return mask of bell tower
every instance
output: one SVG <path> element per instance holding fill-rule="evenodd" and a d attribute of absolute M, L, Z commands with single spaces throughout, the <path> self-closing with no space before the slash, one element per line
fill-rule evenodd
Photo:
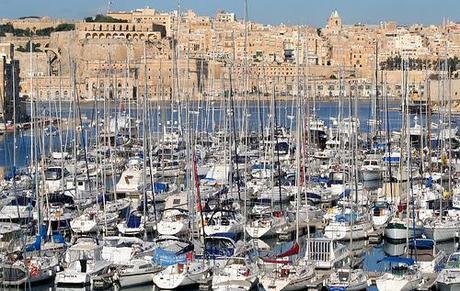
<path fill-rule="evenodd" d="M 327 28 L 332 31 L 337 32 L 341 30 L 342 28 L 342 20 L 337 10 L 334 10 L 331 14 L 328 20 L 327 24 Z"/>

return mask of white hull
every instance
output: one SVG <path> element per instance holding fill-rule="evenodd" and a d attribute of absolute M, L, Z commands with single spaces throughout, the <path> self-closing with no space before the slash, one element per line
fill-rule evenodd
<path fill-rule="evenodd" d="M 241 233 L 242 229 L 241 225 L 234 224 L 232 225 L 227 226 L 219 225 L 206 225 L 204 228 L 206 235 L 210 236 L 221 233 L 237 233 L 235 234 Z"/>
<path fill-rule="evenodd" d="M 120 287 L 124 288 L 127 287 L 135 286 L 139 285 L 152 284 L 153 280 L 153 273 L 145 273 L 141 274 L 124 274 L 119 276 L 119 279 Z"/>
<path fill-rule="evenodd" d="M 392 218 L 392 215 L 389 213 L 385 213 L 384 215 L 378 216 L 372 216 L 372 220 L 374 227 L 374 228 L 379 229 L 385 227 Z"/>
<path fill-rule="evenodd" d="M 339 288 L 343 288 L 343 290 L 352 291 L 366 290 L 368 286 L 368 283 L 366 282 L 360 282 L 358 283 L 346 285 L 337 285 L 329 286 L 329 288 L 332 287 Z M 380 291 L 380 289 L 378 290 Z"/>
<path fill-rule="evenodd" d="M 291 274 L 288 278 L 283 279 L 274 277 L 267 275 L 263 276 L 260 280 L 261 285 L 263 286 L 265 290 L 270 291 L 290 291 L 305 290 L 305 287 L 311 279 L 313 275 L 307 274 L 307 276 L 299 277 L 295 274 Z"/>
<path fill-rule="evenodd" d="M 184 268 L 188 268 L 188 270 L 182 269 L 182 271 L 179 270 L 179 265 L 174 265 L 166 267 L 165 269 L 153 275 L 153 281 L 156 286 L 161 289 L 165 289 L 170 290 L 175 289 L 181 287 L 189 286 L 197 284 L 197 281 L 204 277 L 208 271 L 208 267 L 198 262 L 193 262 L 188 266 L 183 266 Z"/>
<path fill-rule="evenodd" d="M 456 268 L 452 269 L 448 268 L 443 270 L 439 273 L 439 274 L 436 281 L 438 289 L 442 291 L 449 291 L 460 290 L 460 270 Z"/>
<path fill-rule="evenodd" d="M 212 281 L 212 290 L 220 290 L 224 291 L 235 290 L 251 290 L 255 285 L 258 278 L 254 276 L 239 278 L 230 276 L 226 276 L 214 275 Z"/>
<path fill-rule="evenodd" d="M 387 274 L 376 280 L 376 284 L 379 291 L 407 291 L 416 290 L 422 281 L 421 277 L 408 278 L 400 277 L 395 277 Z"/>
<path fill-rule="evenodd" d="M 324 236 L 327 238 L 334 240 L 347 240 L 352 239 L 357 240 L 367 238 L 369 233 L 373 232 L 373 226 L 369 223 L 361 223 L 363 224 L 353 225 L 353 230 L 350 225 L 345 225 L 331 224 L 325 227 Z"/>
<path fill-rule="evenodd" d="M 187 274 L 169 273 L 168 273 L 167 269 L 164 271 L 160 272 L 153 277 L 153 281 L 156 286 L 161 289 L 171 290 L 176 288 L 188 286 L 196 284 L 196 282 L 191 279 Z"/>
<path fill-rule="evenodd" d="M 173 222 L 167 221 L 169 222 L 160 221 L 157 225 L 157 232 L 161 235 L 177 236 L 183 233 L 187 230 L 188 222 L 187 224 L 183 222 Z"/>
<path fill-rule="evenodd" d="M 433 240 L 437 242 L 449 241 L 455 239 L 458 228 L 454 227 L 436 227 L 426 226 L 425 229 L 425 233 L 427 237 L 428 238 Z"/>
<path fill-rule="evenodd" d="M 408 234 L 410 239 L 414 237 L 414 230 L 411 228 L 409 228 L 409 232 L 407 235 L 407 230 L 404 228 L 385 228 L 384 230 L 384 234 L 385 238 L 387 238 L 391 240 L 406 240 Z M 417 228 L 415 231 L 415 237 L 418 237 L 422 235 L 422 229 Z"/>

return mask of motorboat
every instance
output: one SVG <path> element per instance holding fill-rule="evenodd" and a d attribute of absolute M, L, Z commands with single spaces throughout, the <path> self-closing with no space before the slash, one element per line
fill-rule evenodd
<path fill-rule="evenodd" d="M 102 246 L 97 243 L 99 242 L 89 238 L 80 238 L 77 242 L 68 249 L 65 254 L 65 258 L 66 266 L 63 271 L 56 274 L 55 283 L 58 286 L 86 286 L 91 285 L 92 278 L 108 273 L 111 263 L 102 259 Z"/>

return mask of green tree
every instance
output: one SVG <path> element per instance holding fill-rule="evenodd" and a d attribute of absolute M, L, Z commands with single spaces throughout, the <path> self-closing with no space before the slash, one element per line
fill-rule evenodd
<path fill-rule="evenodd" d="M 17 47 L 17 51 L 22 52 L 30 52 L 31 41 L 28 41 L 25 47 L 21 46 L 18 49 Z M 38 44 L 32 43 L 32 52 L 41 52 L 43 51 L 39 49 L 40 45 L 41 44 Z"/>
<path fill-rule="evenodd" d="M 126 23 L 129 21 L 125 20 L 117 19 L 112 17 L 100 14 L 99 14 L 94 17 L 87 17 L 84 19 L 86 23 L 87 22 L 96 22 L 113 23 Z"/>

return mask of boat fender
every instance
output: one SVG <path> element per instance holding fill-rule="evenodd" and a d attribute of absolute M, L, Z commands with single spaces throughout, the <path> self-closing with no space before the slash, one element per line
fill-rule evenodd
<path fill-rule="evenodd" d="M 182 274 L 182 273 L 184 270 L 184 265 L 180 263 L 178 265 L 178 273 L 181 274 Z"/>

